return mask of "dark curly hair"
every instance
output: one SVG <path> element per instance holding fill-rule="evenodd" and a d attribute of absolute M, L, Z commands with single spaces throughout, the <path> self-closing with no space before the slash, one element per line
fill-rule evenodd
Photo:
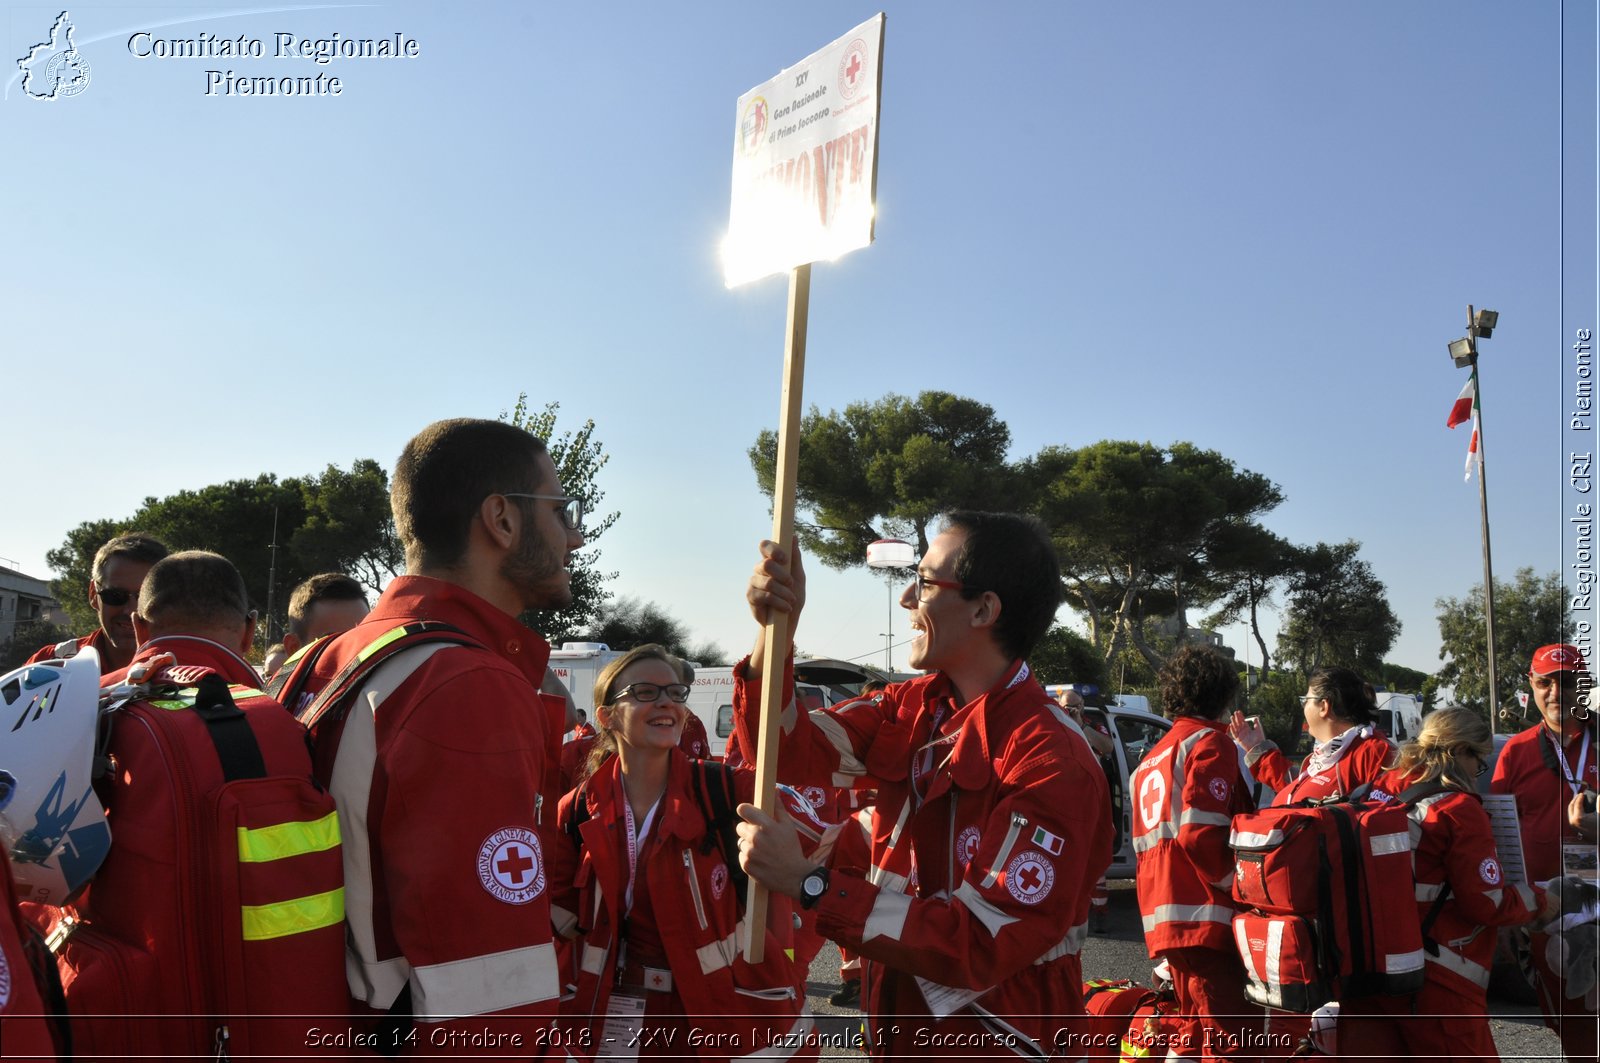
<path fill-rule="evenodd" d="M 1181 648 L 1163 665 L 1158 674 L 1159 689 L 1164 711 L 1169 717 L 1196 716 L 1217 721 L 1231 710 L 1240 686 L 1239 678 L 1232 661 L 1210 647 L 1202 645 L 1189 645 Z"/>

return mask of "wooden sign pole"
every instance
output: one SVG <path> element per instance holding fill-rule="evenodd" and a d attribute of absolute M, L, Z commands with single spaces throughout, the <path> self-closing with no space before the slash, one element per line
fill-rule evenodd
<path fill-rule="evenodd" d="M 781 545 L 794 561 L 794 516 L 811 267 L 809 263 L 795 267 L 790 274 L 786 344 L 775 479 L 772 541 Z M 792 615 L 772 610 L 764 631 L 764 663 L 759 737 L 756 758 L 755 804 L 765 813 L 776 818 L 780 815 L 776 796 L 778 744 L 785 691 L 783 682 L 792 630 Z M 744 950 L 748 964 L 760 964 L 763 958 L 768 899 L 766 888 L 753 879 L 749 883 Z"/>

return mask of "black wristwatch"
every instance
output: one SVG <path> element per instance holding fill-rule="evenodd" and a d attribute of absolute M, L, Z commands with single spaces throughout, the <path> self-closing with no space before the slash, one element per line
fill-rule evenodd
<path fill-rule="evenodd" d="M 811 870 L 802 881 L 801 886 L 800 907 L 805 910 L 811 909 L 826 892 L 829 884 L 829 873 L 827 868 L 819 866 Z"/>

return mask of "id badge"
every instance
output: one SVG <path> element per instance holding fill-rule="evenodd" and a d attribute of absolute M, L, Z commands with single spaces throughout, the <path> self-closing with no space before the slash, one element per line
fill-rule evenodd
<path fill-rule="evenodd" d="M 597 1054 L 598 1058 L 637 1058 L 645 1011 L 644 997 L 613 992 L 609 999 L 603 1027 L 602 1043 Z"/>

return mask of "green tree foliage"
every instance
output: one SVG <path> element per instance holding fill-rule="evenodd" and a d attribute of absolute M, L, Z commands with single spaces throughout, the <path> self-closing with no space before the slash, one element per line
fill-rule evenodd
<path fill-rule="evenodd" d="M 1495 579 L 1496 669 L 1501 705 L 1527 671 L 1534 651 L 1542 645 L 1573 641 L 1574 627 L 1558 571 L 1538 577 L 1530 566 L 1519 569 L 1509 583 Z M 1441 638 L 1440 659 L 1445 661 L 1438 674 L 1441 684 L 1453 685 L 1455 701 L 1480 710 L 1487 704 L 1487 641 L 1484 622 L 1483 587 L 1479 582 L 1462 599 L 1442 598 L 1436 600 Z"/>
<path fill-rule="evenodd" d="M 1351 667 L 1369 678 L 1379 676 L 1384 655 L 1392 648 L 1402 626 L 1389 604 L 1385 585 L 1376 577 L 1369 563 L 1357 557 L 1361 544 L 1352 540 L 1336 545 L 1321 543 L 1294 550 L 1294 564 L 1287 577 L 1288 605 L 1279 638 L 1278 657 L 1304 677 L 1321 666 Z"/>
<path fill-rule="evenodd" d="M 1066 582 L 1068 602 L 1087 616 L 1093 641 L 1108 662 L 1130 644 L 1153 670 L 1166 658 L 1145 629 L 1146 620 L 1175 615 L 1178 631 L 1187 630 L 1187 607 L 1219 601 L 1233 591 L 1237 576 L 1264 547 L 1258 519 L 1284 501 L 1280 488 L 1265 477 L 1241 468 L 1218 453 L 1179 441 L 1164 449 L 1149 443 L 1103 441 L 1078 449 L 1050 447 L 1023 464 L 1023 479 L 1041 517 L 1053 528 Z"/>
<path fill-rule="evenodd" d="M 74 632 L 43 621 L 18 623 L 11 639 L 0 646 L 0 675 L 9 672 L 17 668 L 43 646 L 56 644 L 74 636 Z"/>
<path fill-rule="evenodd" d="M 1293 552 L 1289 542 L 1257 524 L 1243 524 L 1229 530 L 1213 557 L 1212 579 L 1223 592 L 1214 612 L 1206 619 L 1205 626 L 1214 629 L 1245 619 L 1258 648 L 1263 672 L 1270 668 L 1270 655 L 1259 625 L 1262 610 L 1272 607 L 1275 592 L 1288 573 L 1292 564 Z"/>
<path fill-rule="evenodd" d="M 1013 502 L 1013 477 L 1005 456 L 1010 442 L 1009 429 L 989 405 L 943 392 L 927 391 L 913 399 L 891 394 L 875 402 L 860 402 L 823 415 L 815 407 L 802 419 L 797 474 L 797 535 L 803 548 L 828 566 L 841 570 L 864 564 L 866 547 L 877 538 L 896 537 L 915 543 L 919 556 L 927 550 L 931 524 L 939 514 L 952 508 L 1007 509 Z M 764 430 L 748 453 L 762 490 L 772 498 L 776 475 L 777 433 Z"/>
<path fill-rule="evenodd" d="M 598 475 L 610 459 L 594 436 L 596 425 L 590 418 L 577 429 L 556 435 L 559 403 L 547 403 L 541 412 L 532 412 L 523 392 L 511 412 L 502 414 L 501 419 L 546 441 L 564 493 L 583 499 L 585 508 L 584 546 L 574 556 L 570 570 L 573 601 L 562 609 L 529 611 L 520 618 L 554 645 L 579 638 L 579 633 L 593 626 L 600 610 L 610 595 L 604 585 L 617 575 L 599 570 L 599 552 L 593 545 L 620 518 L 618 511 L 602 515 L 599 508 L 605 494 L 598 485 Z"/>
<path fill-rule="evenodd" d="M 389 510 L 387 475 L 374 460 L 358 459 L 347 473 L 332 464 L 319 476 L 283 479 L 270 474 L 212 485 L 162 498 L 149 497 L 129 519 L 88 521 L 69 532 L 64 545 L 47 553 L 47 561 L 58 575 L 52 586 L 76 630 L 90 631 L 97 623 L 85 596 L 95 552 L 114 535 L 135 529 L 162 540 L 171 550 L 206 549 L 227 557 L 241 572 L 253 606 L 264 613 L 272 601 L 272 631 L 282 631 L 289 592 L 300 581 L 321 571 L 344 571 L 361 580 L 375 592 L 397 571 L 401 560 Z"/>
<path fill-rule="evenodd" d="M 1260 679 L 1249 692 L 1243 711 L 1248 715 L 1260 716 L 1264 732 L 1293 760 L 1298 763 L 1297 751 L 1301 748 L 1303 728 L 1305 721 L 1301 699 L 1306 690 L 1305 677 L 1296 674 L 1277 672 Z"/>
<path fill-rule="evenodd" d="M 726 664 L 727 655 L 719 646 L 707 640 L 693 645 L 688 627 L 657 603 L 643 601 L 630 595 L 605 602 L 597 611 L 595 622 L 584 636 L 584 641 L 602 642 L 614 650 L 625 650 L 651 643 L 660 644 L 673 654 L 706 666 Z"/>
<path fill-rule="evenodd" d="M 1106 685 L 1106 663 L 1090 640 L 1065 626 L 1057 625 L 1049 630 L 1029 657 L 1030 668 L 1042 684 L 1071 683 L 1093 683 L 1104 689 Z"/>

